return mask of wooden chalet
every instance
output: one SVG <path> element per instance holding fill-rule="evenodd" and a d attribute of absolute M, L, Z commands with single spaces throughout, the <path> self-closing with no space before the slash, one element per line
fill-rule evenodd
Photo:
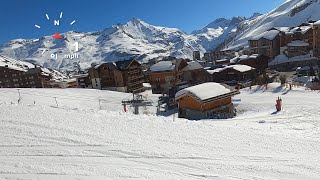
<path fill-rule="evenodd" d="M 90 88 L 91 86 L 91 84 L 89 74 L 77 74 L 79 75 L 75 75 L 72 77 L 76 79 L 77 87 L 80 88 Z"/>
<path fill-rule="evenodd" d="M 271 58 L 273 58 L 278 55 L 280 54 L 280 32 L 277 30 L 270 30 L 249 40 L 249 46 L 251 55 L 252 54 L 262 54 Z"/>
<path fill-rule="evenodd" d="M 306 55 L 310 52 L 308 51 L 309 47 L 309 43 L 307 43 L 303 41 L 299 40 L 295 40 L 290 43 L 288 43 L 287 47 L 288 47 L 287 51 L 287 55 L 289 58 L 292 57 L 304 55 Z"/>
<path fill-rule="evenodd" d="M 92 88 L 97 89 L 101 89 L 117 91 L 122 92 L 140 92 L 144 90 L 143 88 L 144 76 L 142 72 L 141 64 L 135 60 L 128 60 L 124 61 L 119 61 L 111 63 L 105 63 L 91 67 L 89 70 L 89 74 L 92 84 Z"/>
<path fill-rule="evenodd" d="M 232 101 L 231 97 L 235 95 L 239 94 L 239 92 L 230 90 L 229 88 L 223 85 L 218 83 L 214 83 L 210 82 L 211 83 L 206 83 L 187 88 L 180 91 L 176 93 L 175 99 L 178 103 L 179 115 L 180 118 L 186 118 L 191 120 L 195 120 L 215 118 L 231 118 L 235 116 L 235 110 Z"/>
<path fill-rule="evenodd" d="M 262 54 L 253 54 L 251 55 L 244 55 L 239 57 L 233 58 L 235 59 L 230 60 L 234 66 L 234 64 L 238 64 L 250 66 L 254 68 L 258 71 L 260 72 L 264 72 L 268 67 L 268 63 L 271 61 L 270 57 L 266 56 Z"/>
<path fill-rule="evenodd" d="M 150 85 L 151 84 L 152 88 L 152 92 L 155 94 L 169 94 L 169 90 L 176 88 L 182 84 L 183 84 L 183 71 L 182 71 L 188 64 L 186 60 L 182 59 L 175 59 L 177 60 L 169 61 L 161 61 L 157 63 L 150 67 L 149 80 Z"/>
<path fill-rule="evenodd" d="M 225 66 L 225 67 L 213 69 L 214 70 L 207 70 L 207 71 L 210 75 L 210 81 L 215 82 L 222 83 L 226 83 L 230 85 L 234 85 L 238 83 L 241 83 L 252 80 L 253 78 L 253 74 L 256 73 L 256 69 L 250 66 L 237 64 L 235 65 Z"/>
<path fill-rule="evenodd" d="M 203 83 L 207 81 L 207 72 L 201 64 L 197 61 L 190 61 L 192 62 L 188 62 L 188 65 L 182 69 L 183 75 L 182 79 L 184 82 L 188 82 L 188 84 L 192 86 L 193 85 L 199 84 Z"/>

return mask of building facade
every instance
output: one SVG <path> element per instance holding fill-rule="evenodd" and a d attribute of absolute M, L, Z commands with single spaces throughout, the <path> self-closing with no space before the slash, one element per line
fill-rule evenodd
<path fill-rule="evenodd" d="M 178 103 L 178 113 L 180 118 L 186 118 L 192 120 L 196 120 L 212 118 L 218 118 L 216 119 L 225 118 L 231 118 L 235 116 L 235 111 L 234 106 L 232 103 L 231 97 L 240 93 L 236 91 L 232 91 L 224 86 L 220 84 L 216 83 L 205 83 L 190 87 L 182 90 L 177 93 L 175 98 Z"/>
<path fill-rule="evenodd" d="M 280 54 L 280 38 L 279 31 L 277 30 L 271 30 L 261 35 L 255 37 L 250 40 L 249 41 L 250 54 L 262 54 L 269 57 L 273 59 L 276 56 Z"/>
<path fill-rule="evenodd" d="M 140 92 L 144 91 L 143 84 L 144 80 L 144 76 L 142 72 L 142 68 L 140 63 L 135 60 L 128 60 L 126 61 L 120 61 L 112 63 L 105 63 L 91 67 L 88 71 L 92 86 L 92 88 L 97 89 L 101 89 L 117 91 L 124 92 Z"/>
<path fill-rule="evenodd" d="M 51 77 L 47 74 L 42 71 L 41 68 L 36 68 L 25 70 L 26 69 L 13 68 L 9 66 L 5 65 L 6 66 L 0 66 L 0 87 L 3 88 L 49 88 L 50 86 L 50 81 Z"/>
<path fill-rule="evenodd" d="M 186 60 L 182 59 L 175 59 L 177 60 L 169 61 L 161 61 L 157 63 L 150 67 L 149 80 L 150 83 L 152 87 L 152 92 L 156 94 L 169 94 L 170 89 L 171 89 L 175 87 L 183 82 L 183 71 L 182 71 L 188 64 Z"/>

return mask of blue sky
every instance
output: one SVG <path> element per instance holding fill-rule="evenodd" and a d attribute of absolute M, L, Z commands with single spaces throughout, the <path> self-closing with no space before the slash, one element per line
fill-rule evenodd
<path fill-rule="evenodd" d="M 72 30 L 81 31 L 94 31 L 101 30 L 118 23 L 124 23 L 135 17 L 139 18 L 150 24 L 155 25 L 178 28 L 188 33 L 201 28 L 216 19 L 222 17 L 230 18 L 234 16 L 250 16 L 255 12 L 265 13 L 271 10 L 285 0 L 2 0 L 0 8 L 0 43 L 4 43 L 12 39 L 23 38 L 37 38 L 46 35 L 50 35 L 56 32 L 64 32 Z M 59 19 L 60 12 L 64 13 L 63 18 L 59 27 L 53 26 L 53 22 L 47 21 L 45 14 L 47 13 L 52 21 L 54 19 Z M 35 28 L 35 24 L 41 25 L 41 29 Z M 74 26 L 68 24 L 76 19 Z"/>

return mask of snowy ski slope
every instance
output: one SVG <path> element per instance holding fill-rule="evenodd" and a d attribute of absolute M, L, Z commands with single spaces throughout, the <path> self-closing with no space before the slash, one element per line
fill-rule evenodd
<path fill-rule="evenodd" d="M 320 179 L 320 114 L 319 110 L 320 96 L 318 92 L 307 91 L 302 88 L 296 88 L 289 92 L 273 83 L 266 92 L 264 88 L 255 87 L 251 90 L 246 89 L 239 95 L 234 98 L 238 111 L 238 115 L 235 119 L 222 120 L 188 121 L 184 119 L 174 119 L 172 115 L 165 117 L 155 116 L 155 107 L 149 109 L 150 115 L 144 115 L 136 116 L 131 113 L 124 113 L 120 103 L 122 99 L 127 98 L 130 94 L 96 90 L 74 89 L 20 89 L 22 99 L 18 105 L 19 96 L 17 89 L 0 89 L 0 179 L 143 179 L 291 179 Z M 283 97 L 284 111 L 277 114 L 272 114 L 275 110 L 274 104 L 278 96 Z M 149 94 L 150 99 L 156 100 L 157 96 Z M 103 103 L 99 106 L 98 99 L 104 99 Z M 55 96 L 60 107 L 56 107 Z"/>

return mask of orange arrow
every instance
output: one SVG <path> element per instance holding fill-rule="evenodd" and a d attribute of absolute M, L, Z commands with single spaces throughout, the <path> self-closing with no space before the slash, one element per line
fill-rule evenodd
<path fill-rule="evenodd" d="M 53 36 L 54 39 L 62 39 L 63 38 L 62 35 L 58 34 L 60 33 L 55 32 Z"/>

